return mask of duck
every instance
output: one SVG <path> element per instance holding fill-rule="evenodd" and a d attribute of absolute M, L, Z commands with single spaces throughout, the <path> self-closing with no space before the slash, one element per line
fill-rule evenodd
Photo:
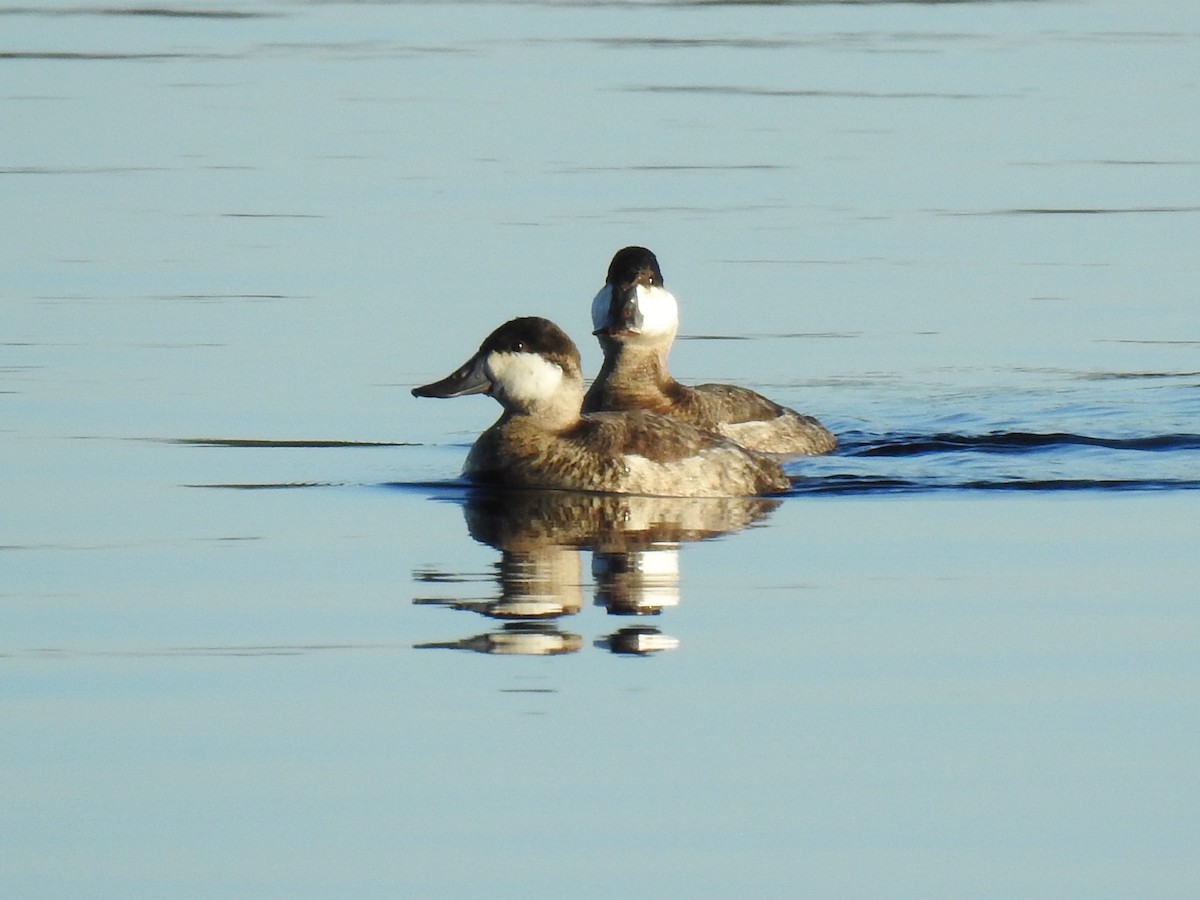
<path fill-rule="evenodd" d="M 469 360 L 442 380 L 411 389 L 414 397 L 449 398 L 482 393 L 492 396 L 504 408 L 500 418 L 477 438 L 464 464 L 463 475 L 472 482 L 511 488 L 537 488 L 680 497 L 735 497 L 785 492 L 792 484 L 776 459 L 748 450 L 727 439 L 685 422 L 644 410 L 582 413 L 584 386 L 579 349 L 568 335 L 548 318 L 520 317 L 506 322 L 493 331 Z"/>
<path fill-rule="evenodd" d="M 630 246 L 617 251 L 609 265 L 605 285 L 594 297 L 591 310 L 594 332 L 603 350 L 603 363 L 599 373 L 584 397 L 583 412 L 649 410 L 718 433 L 753 451 L 784 455 L 823 455 L 837 449 L 837 438 L 816 419 L 774 402 L 749 389 L 732 385 L 707 383 L 691 387 L 677 382 L 668 371 L 667 358 L 680 325 L 676 298 L 666 289 L 656 254 L 644 247 Z"/>

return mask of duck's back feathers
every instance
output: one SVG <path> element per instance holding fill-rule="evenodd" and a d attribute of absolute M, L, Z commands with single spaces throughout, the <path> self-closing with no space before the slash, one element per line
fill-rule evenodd
<path fill-rule="evenodd" d="M 780 405 L 746 388 L 722 384 L 701 384 L 692 389 L 703 417 L 713 421 L 715 430 L 745 447 L 767 453 L 818 455 L 830 453 L 838 447 L 836 437 L 815 418 Z"/>
<path fill-rule="evenodd" d="M 771 420 L 790 411 L 786 408 L 749 389 L 733 385 L 709 383 L 686 388 L 681 392 L 685 398 L 684 403 L 696 408 L 698 416 L 720 422 L 735 424 L 746 422 Z"/>

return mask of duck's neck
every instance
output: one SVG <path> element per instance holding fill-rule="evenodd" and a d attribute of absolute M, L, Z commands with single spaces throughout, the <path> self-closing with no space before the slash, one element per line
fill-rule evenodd
<path fill-rule="evenodd" d="M 667 392 L 675 383 L 667 368 L 667 359 L 671 345 L 649 345 L 618 341 L 602 335 L 600 341 L 604 356 L 601 369 L 584 402 L 584 410 L 641 408 L 654 409 L 669 404 Z"/>
<path fill-rule="evenodd" d="M 579 423 L 584 395 L 582 378 L 576 375 L 566 377 L 560 386 L 551 396 L 540 399 L 517 413 L 529 416 L 540 427 L 553 432 L 565 431 Z"/>

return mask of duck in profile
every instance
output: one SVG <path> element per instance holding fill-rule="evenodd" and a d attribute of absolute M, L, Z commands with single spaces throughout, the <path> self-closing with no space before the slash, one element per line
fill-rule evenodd
<path fill-rule="evenodd" d="M 477 440 L 467 458 L 463 474 L 473 481 L 519 488 L 543 488 L 684 497 L 747 496 L 784 491 L 791 483 L 775 459 L 748 451 L 731 441 L 687 423 L 641 410 L 580 415 L 584 391 L 578 348 L 552 321 L 526 316 L 509 321 L 493 331 L 464 365 L 442 380 L 412 389 L 413 396 L 445 398 L 485 392 L 495 398 L 505 411 Z"/>
<path fill-rule="evenodd" d="M 748 449 L 766 453 L 818 455 L 832 452 L 838 444 L 833 434 L 814 418 L 782 406 L 746 388 L 721 384 L 702 384 L 691 388 L 678 383 L 669 373 L 666 360 L 679 327 L 676 297 L 666 290 L 656 255 L 644 247 L 631 246 L 619 250 L 611 261 L 604 286 L 592 302 L 593 327 L 605 357 L 599 374 L 584 398 L 583 410 L 588 413 L 606 410 L 650 410 L 728 437 Z"/>

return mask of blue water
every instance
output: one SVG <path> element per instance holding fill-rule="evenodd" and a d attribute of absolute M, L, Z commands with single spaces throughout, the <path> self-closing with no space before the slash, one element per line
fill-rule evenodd
<path fill-rule="evenodd" d="M 0 6 L 0 620 L 0 895 L 6 897 L 761 896 L 1193 897 L 1197 885 L 1200 518 L 1200 146 L 1196 70 L 1200 9 L 1192 0 L 950 3 L 216 3 L 107 6 L 65 2 Z M 794 488 L 779 498 L 727 503 L 475 491 L 457 478 L 470 443 L 499 413 L 489 398 L 417 402 L 408 391 L 456 367 L 500 321 L 519 314 L 552 317 L 579 341 L 587 373 L 600 367 L 587 312 L 614 250 L 635 242 L 655 249 L 683 316 L 671 369 L 684 382 L 735 381 L 819 418 L 840 436 L 838 454 L 788 462 Z"/>

